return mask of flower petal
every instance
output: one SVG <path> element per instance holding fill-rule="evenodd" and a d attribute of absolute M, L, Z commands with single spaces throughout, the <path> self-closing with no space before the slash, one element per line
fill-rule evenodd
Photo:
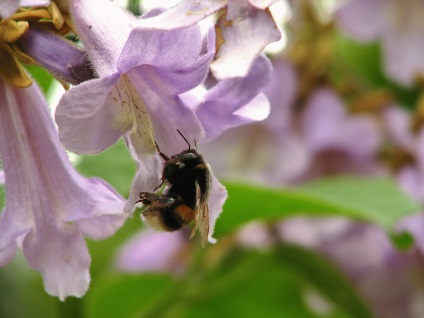
<path fill-rule="evenodd" d="M 217 26 L 222 33 L 222 36 L 225 43 L 221 45 L 217 53 L 217 58 L 211 65 L 211 69 L 214 75 L 218 79 L 246 76 L 249 71 L 251 66 L 255 59 L 269 43 L 277 41 L 281 38 L 281 34 L 276 25 L 269 11 L 259 10 L 252 6 L 247 4 L 247 1 L 231 1 L 228 5 L 227 14 L 225 19 L 220 19 Z"/>
<path fill-rule="evenodd" d="M 265 57 L 260 56 L 255 61 L 246 77 L 229 79 L 220 82 L 207 92 L 202 102 L 198 107 L 196 114 L 204 127 L 206 131 L 206 140 L 212 139 L 222 133 L 226 129 L 257 120 L 264 120 L 268 115 L 270 110 L 269 103 L 265 96 L 258 93 L 268 84 L 271 73 L 271 65 Z"/>
<path fill-rule="evenodd" d="M 14 257 L 16 253 L 17 246 L 15 241 L 13 241 L 2 249 L 0 249 L 0 267 L 2 267 L 8 264 Z"/>
<path fill-rule="evenodd" d="M 409 112 L 402 108 L 398 106 L 392 106 L 392 107 L 385 109 L 383 113 L 383 117 L 388 131 L 389 137 L 393 140 L 396 145 L 400 147 L 404 150 L 410 151 L 414 151 L 414 138 L 413 133 L 411 127 L 411 116 Z"/>
<path fill-rule="evenodd" d="M 384 7 L 389 2 L 385 0 L 352 0 L 342 5 L 336 12 L 336 20 L 340 28 L 350 36 L 358 40 L 366 42 L 372 41 L 381 36 L 385 28 L 385 20 Z"/>
<path fill-rule="evenodd" d="M 204 133 L 203 128 L 192 110 L 183 104 L 179 97 L 161 87 L 161 82 L 157 80 L 159 75 L 153 69 L 144 67 L 139 67 L 128 73 L 128 77 L 142 99 L 152 122 L 155 140 L 163 152 L 172 155 L 180 152 L 188 147 L 185 142 L 177 132 L 178 128 L 188 140 L 202 140 Z"/>
<path fill-rule="evenodd" d="M 44 277 L 47 291 L 62 298 L 70 295 L 81 296 L 85 293 L 89 282 L 88 267 L 90 262 L 89 255 L 82 236 L 73 224 L 68 224 L 66 220 L 68 218 L 76 222 L 92 217 L 122 213 L 125 202 L 110 186 L 103 182 L 98 182 L 94 179 L 87 179 L 79 175 L 72 166 L 60 142 L 46 102 L 42 93 L 36 84 L 24 89 L 19 89 L 8 85 L 0 80 L 0 152 L 7 182 L 6 193 L 6 207 L 0 218 L 0 250 L 12 242 L 10 240 L 21 241 L 26 258 L 33 268 L 41 271 Z M 99 236 L 103 237 L 111 232 L 109 224 Z"/>
<path fill-rule="evenodd" d="M 20 6 L 46 6 L 50 4 L 50 0 L 2 0 L 0 3 L 0 17 L 5 18 L 7 18 L 14 14 L 17 10 L 19 5 Z"/>
<path fill-rule="evenodd" d="M 125 213 L 130 213 L 134 210 L 136 202 L 139 198 L 140 192 L 152 192 L 160 183 L 160 178 L 163 164 L 160 160 L 157 155 L 146 154 L 136 159 L 137 165 L 137 171 L 132 183 L 130 192 L 128 200 L 124 210 Z M 127 142 L 130 148 L 131 150 L 131 144 Z"/>
<path fill-rule="evenodd" d="M 100 79 L 96 79 L 85 82 L 73 88 L 64 94 L 57 107 L 55 117 L 59 130 L 59 135 L 62 142 L 68 149 L 77 153 L 85 154 L 96 153 L 102 151 L 116 142 L 133 125 L 133 112 L 130 106 L 131 98 L 125 83 L 118 79 L 119 75 L 112 75 L 112 76 Z"/>
<path fill-rule="evenodd" d="M 174 7 L 157 16 L 144 19 L 137 22 L 137 26 L 159 30 L 169 30 L 181 28 L 193 25 L 203 19 L 227 5 L 227 0 L 205 0 L 199 1 L 183 0 Z"/>
<path fill-rule="evenodd" d="M 410 25 L 404 29 L 399 28 L 393 29 L 386 33 L 384 36 L 382 46 L 383 44 L 384 69 L 389 77 L 399 83 L 405 86 L 409 86 L 413 85 L 418 77 L 424 73 L 424 61 L 422 57 L 424 54 L 424 44 L 422 40 L 424 33 L 424 26 L 418 25 Z M 424 10 L 424 6 L 422 8 L 418 8 L 420 13 Z"/>
<path fill-rule="evenodd" d="M 111 1 L 105 0 L 90 1 L 80 0 L 71 0 L 70 7 L 74 22 L 79 36 L 84 45 L 97 73 L 102 77 L 108 76 L 116 72 L 116 67 L 118 59 L 129 35 L 131 31 L 130 23 L 136 20 L 134 16 L 121 8 Z"/>
<path fill-rule="evenodd" d="M 82 297 L 88 288 L 90 280 L 88 269 L 90 264 L 90 256 L 83 237 L 70 226 L 61 229 L 53 227 L 46 226 L 32 233 L 25 238 L 23 244 L 23 251 L 31 267 L 38 271 L 43 275 L 46 291 L 50 294 L 59 297 L 62 301 L 68 296 Z"/>
<path fill-rule="evenodd" d="M 334 148 L 346 151 L 351 155 L 357 157 L 369 157 L 373 155 L 379 144 L 380 136 L 379 132 L 372 119 L 366 116 L 362 116 L 348 117 L 344 110 L 344 106 L 341 100 L 335 93 L 328 89 L 320 89 L 313 94 L 307 104 L 303 124 L 306 140 L 313 151 L 316 152 L 326 148 Z"/>
<path fill-rule="evenodd" d="M 208 202 L 209 210 L 209 235 L 208 240 L 210 243 L 214 243 L 217 241 L 212 237 L 214 230 L 216 221 L 221 213 L 222 212 L 222 208 L 228 196 L 226 189 L 213 175 L 212 180 L 212 186 L 211 191 Z"/>
<path fill-rule="evenodd" d="M 202 46 L 200 28 L 196 25 L 191 27 L 168 31 L 154 30 L 146 28 L 138 27 L 138 24 L 142 22 L 143 18 L 133 24 L 134 28 L 128 38 L 124 47 L 117 66 L 118 70 L 123 73 L 134 67 L 144 64 L 150 65 L 169 70 L 177 70 L 189 67 L 196 61 L 200 54 Z"/>
<path fill-rule="evenodd" d="M 277 2 L 279 0 L 249 0 L 249 3 L 254 6 L 260 9 L 265 9 L 269 7 L 273 4 Z"/>
<path fill-rule="evenodd" d="M 159 232 L 148 229 L 146 229 L 129 240 L 120 250 L 116 262 L 116 266 L 121 270 L 129 272 L 165 272 L 180 273 L 187 267 L 187 259 L 183 255 L 187 253 L 189 236 L 186 231 L 171 232 Z"/>

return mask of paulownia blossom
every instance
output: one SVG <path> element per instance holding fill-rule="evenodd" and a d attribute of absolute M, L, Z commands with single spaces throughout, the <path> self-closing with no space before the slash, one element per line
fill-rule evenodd
<path fill-rule="evenodd" d="M 422 57 L 424 54 L 424 23 L 422 16 L 424 9 L 424 2 L 420 0 L 351 0 L 341 6 L 336 13 L 336 18 L 339 25 L 348 35 L 362 42 L 380 41 L 382 45 L 383 61 L 385 71 L 390 78 L 397 82 L 406 86 L 412 85 L 418 77 L 424 73 L 424 60 Z"/>
<path fill-rule="evenodd" d="M 208 74 L 209 65 L 214 55 L 214 33 L 210 32 L 203 40 L 198 25 L 167 31 L 157 30 L 143 26 L 143 21 L 160 13 L 159 11 L 150 12 L 138 20 L 109 1 L 96 2 L 73 0 L 70 5 L 76 28 L 99 77 L 74 87 L 63 96 L 56 111 L 56 119 L 61 140 L 67 148 L 78 153 L 97 153 L 111 146 L 123 135 L 138 167 L 126 209 L 130 213 L 141 191 L 152 191 L 159 183 L 161 164 L 154 144 L 155 140 L 162 151 L 168 155 L 173 155 L 187 148 L 185 141 L 176 133 L 178 128 L 190 142 L 199 141 L 224 129 L 216 122 L 208 127 L 196 112 L 205 112 L 208 107 L 216 107 L 214 100 L 220 98 L 233 108 L 217 109 L 226 120 L 223 125 L 227 128 L 233 126 L 232 119 L 239 125 L 241 116 L 245 122 L 255 120 L 258 113 L 266 113 L 269 106 L 265 99 L 257 96 L 268 81 L 271 69 L 268 61 L 261 56 L 254 62 L 257 67 L 244 78 L 232 79 L 226 83 L 218 83 L 205 94 L 200 101 L 187 92 L 202 83 Z M 214 177 L 209 204 L 211 233 L 226 197 L 226 190 Z M 225 91 L 229 87 L 250 88 L 239 91 L 238 97 Z M 254 106 L 257 112 L 241 111 Z M 257 85 L 246 85 L 246 81 L 252 83 Z"/>
<path fill-rule="evenodd" d="M 245 76 L 256 57 L 260 54 L 267 44 L 277 41 L 281 38 L 281 34 L 278 29 L 268 8 L 278 0 L 204 0 L 198 1 L 188 0 L 184 0 L 170 10 L 160 15 L 140 21 L 140 26 L 158 30 L 174 30 L 192 25 L 218 11 L 219 17 L 216 26 L 218 37 L 218 50 L 216 58 L 211 65 L 211 69 L 215 77 L 219 79 L 241 76 Z"/>
<path fill-rule="evenodd" d="M 45 288 L 49 294 L 58 296 L 62 300 L 68 296 L 82 296 L 87 290 L 90 279 L 89 272 L 90 258 L 84 236 L 96 239 L 104 239 L 121 226 L 126 216 L 123 212 L 125 201 L 110 185 L 97 178 L 88 179 L 81 176 L 75 171 L 68 159 L 64 149 L 60 142 L 46 102 L 40 90 L 35 83 L 26 88 L 17 88 L 5 83 L 4 79 L 0 79 L 0 153 L 6 181 L 6 206 L 0 217 L 0 264 L 4 265 L 14 257 L 17 248 L 21 248 L 30 266 L 43 274 Z"/>

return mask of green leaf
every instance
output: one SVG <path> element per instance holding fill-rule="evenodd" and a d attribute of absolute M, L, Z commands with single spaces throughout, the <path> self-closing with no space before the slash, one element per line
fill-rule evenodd
<path fill-rule="evenodd" d="M 90 177 L 94 176 L 102 178 L 108 182 L 120 193 L 124 196 L 128 195 L 131 183 L 135 173 L 135 164 L 130 154 L 123 141 L 122 140 L 99 154 L 91 155 L 81 156 L 77 164 L 77 170 L 86 176 Z"/>
<path fill-rule="evenodd" d="M 118 275 L 117 274 L 107 277 L 99 277 L 92 287 L 92 292 L 87 296 L 86 313 L 87 318 L 95 318 L 100 317 L 104 318 L 129 317 L 135 316 L 144 307 L 153 302 L 165 292 L 174 280 L 170 277 L 166 275 L 153 274 L 135 275 Z"/>
<path fill-rule="evenodd" d="M 261 188 L 256 186 L 232 183 L 225 183 L 229 194 L 229 198 L 224 207 L 224 212 L 218 220 L 216 231 L 217 236 L 230 233 L 240 226 L 247 222 L 255 220 L 277 220 L 296 215 L 323 216 L 342 216 L 351 218 L 355 220 L 375 223 L 389 232 L 393 231 L 394 226 L 399 220 L 420 210 L 419 206 L 408 198 L 396 185 L 393 181 L 386 179 L 351 177 L 337 177 L 314 182 L 298 188 L 280 189 Z"/>
<path fill-rule="evenodd" d="M 54 78 L 49 72 L 42 68 L 38 66 L 32 65 L 26 65 L 27 72 L 28 71 L 31 75 L 31 76 L 37 83 L 41 88 L 44 93 L 45 94 L 46 94 L 55 80 Z"/>
<path fill-rule="evenodd" d="M 351 71 L 356 73 L 370 85 L 375 88 L 380 88 L 384 87 L 390 90 L 394 95 L 396 101 L 403 107 L 414 108 L 421 93 L 418 88 L 406 88 L 399 85 L 386 77 L 383 67 L 383 60 L 380 46 L 376 43 L 360 43 L 340 33 L 335 36 L 336 52 L 341 61 L 343 61 L 349 67 Z M 345 74 L 340 75 L 345 76 Z"/>
<path fill-rule="evenodd" d="M 367 318 L 372 316 L 368 308 L 363 301 L 357 294 L 353 287 L 351 282 L 337 269 L 329 262 L 317 254 L 304 248 L 294 245 L 285 244 L 281 246 L 277 247 L 275 251 L 282 261 L 284 262 L 285 266 L 289 266 L 303 277 L 305 281 L 310 283 L 322 293 L 337 306 L 345 311 L 351 317 L 356 317 Z"/>

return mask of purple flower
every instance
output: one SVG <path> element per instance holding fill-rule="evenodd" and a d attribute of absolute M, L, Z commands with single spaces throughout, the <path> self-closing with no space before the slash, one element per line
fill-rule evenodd
<path fill-rule="evenodd" d="M 351 0 L 340 7 L 336 13 L 337 22 L 342 30 L 352 37 L 362 42 L 381 41 L 384 67 L 385 71 L 390 78 L 399 83 L 406 86 L 413 85 L 418 76 L 424 73 L 424 61 L 422 57 L 424 54 L 424 24 L 422 21 L 422 14 L 424 11 L 424 2 L 420 0 L 411 0 L 407 1 L 397 0 Z"/>
<path fill-rule="evenodd" d="M 17 11 L 19 5 L 20 6 L 26 6 L 30 7 L 35 6 L 46 6 L 50 4 L 50 0 L 2 0 L 0 3 L 0 17 L 7 18 Z"/>
<path fill-rule="evenodd" d="M 215 77 L 219 79 L 244 76 L 247 74 L 256 57 L 260 54 L 267 44 L 279 40 L 281 35 L 270 12 L 266 9 L 277 0 L 270 0 L 265 1 L 255 0 L 206 0 L 200 1 L 184 0 L 170 10 L 160 15 L 141 21 L 140 25 L 148 29 L 157 30 L 171 30 L 189 26 L 220 10 L 225 8 L 225 10 L 218 19 L 216 27 L 218 31 L 219 37 L 217 57 L 211 65 L 211 69 Z"/>
<path fill-rule="evenodd" d="M 412 131 L 412 118 L 410 113 L 398 106 L 392 106 L 384 111 L 383 118 L 386 128 L 388 136 L 392 142 L 393 146 L 409 156 L 412 160 L 408 160 L 401 165 L 396 173 L 397 180 L 402 189 L 412 198 L 420 203 L 424 203 L 424 129 L 421 129 L 415 136 Z"/>
<path fill-rule="evenodd" d="M 39 88 L 34 84 L 26 88 L 14 88 L 0 79 L 0 152 L 6 180 L 6 206 L 0 218 L 0 264 L 4 265 L 13 258 L 18 247 L 22 250 L 30 266 L 43 274 L 45 288 L 49 294 L 58 296 L 62 300 L 68 296 L 80 297 L 86 292 L 90 280 L 89 273 L 90 257 L 84 238 L 102 239 L 112 234 L 125 220 L 126 215 L 122 213 L 125 203 L 124 199 L 102 180 L 94 178 L 86 179 L 76 172 L 69 161 L 59 139 L 47 105 Z"/>
<path fill-rule="evenodd" d="M 152 191 L 160 182 L 161 161 L 157 154 L 154 142 L 156 141 L 162 151 L 168 155 L 173 155 L 187 148 L 185 141 L 176 133 L 179 128 L 189 141 L 201 141 L 204 137 L 213 136 L 232 126 L 256 119 L 268 109 L 268 104 L 259 93 L 267 82 L 271 70 L 268 61 L 261 56 L 256 59 L 252 71 L 246 77 L 226 81 L 225 85 L 218 82 L 199 100 L 195 97 L 193 89 L 199 86 L 206 78 L 214 53 L 214 32 L 209 32 L 204 40 L 198 25 L 166 31 L 143 27 L 144 21 L 160 13 L 156 10 L 148 13 L 139 20 L 107 0 L 103 4 L 74 0 L 70 5 L 78 33 L 100 78 L 91 80 L 74 87 L 64 95 L 57 108 L 56 115 L 60 138 L 66 147 L 77 153 L 97 153 L 111 146 L 123 135 L 138 167 L 126 208 L 130 213 L 141 191 Z M 227 195 L 224 187 L 214 178 L 209 204 L 212 230 Z M 213 125 L 208 125 L 207 118 L 203 114 L 216 107 Z M 216 100 L 225 103 L 226 108 L 219 109 Z M 233 88 L 239 95 L 231 94 L 227 87 Z M 222 125 L 218 117 L 221 111 Z"/>
<path fill-rule="evenodd" d="M 320 88 L 311 94 L 305 106 L 305 110 L 302 116 L 300 124 L 304 141 L 308 150 L 310 160 L 309 167 L 303 174 L 301 179 L 340 173 L 349 173 L 362 174 L 375 173 L 380 170 L 376 160 L 376 156 L 381 139 L 381 135 L 376 125 L 371 117 L 364 115 L 348 115 L 342 101 L 335 92 L 328 88 Z"/>
<path fill-rule="evenodd" d="M 226 132 L 215 140 L 207 144 L 202 151 L 210 161 L 216 174 L 221 177 L 259 182 L 266 184 L 279 185 L 286 184 L 303 172 L 308 161 L 306 149 L 298 132 L 293 129 L 293 107 L 298 85 L 296 71 L 292 64 L 286 61 L 276 61 L 274 67 L 270 83 L 265 92 L 271 103 L 270 115 L 266 120 L 234 129 Z"/>
<path fill-rule="evenodd" d="M 170 272 L 178 274 L 184 271 L 188 264 L 188 260 L 187 256 L 191 253 L 190 245 L 188 244 L 189 232 L 184 230 L 171 233 L 161 233 L 148 229 L 142 231 L 129 240 L 120 250 L 116 260 L 116 267 L 122 271 L 131 272 Z"/>

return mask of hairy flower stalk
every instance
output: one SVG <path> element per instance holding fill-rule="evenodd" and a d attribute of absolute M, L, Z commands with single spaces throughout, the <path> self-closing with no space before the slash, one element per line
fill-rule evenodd
<path fill-rule="evenodd" d="M 20 64 L 39 65 L 51 72 L 59 81 L 76 84 L 95 77 L 84 50 L 63 37 L 73 28 L 69 18 L 69 13 L 61 12 L 57 4 L 53 1 L 48 7 L 35 7 L 30 9 L 20 10 L 6 19 L 0 20 L 0 75 L 10 84 L 17 87 L 26 87 L 33 83 Z M 45 3 L 40 1 L 39 6 Z"/>
<path fill-rule="evenodd" d="M 189 141 L 200 141 L 205 138 L 211 138 L 228 128 L 265 117 L 269 111 L 269 104 L 260 92 L 269 81 L 271 69 L 269 61 L 262 57 L 255 58 L 251 72 L 247 69 L 245 78 L 232 79 L 228 82 L 218 82 L 201 97 L 195 96 L 191 90 L 202 85 L 208 74 L 210 64 L 215 54 L 215 36 L 213 28 L 204 39 L 197 24 L 170 30 L 158 30 L 145 25 L 145 21 L 162 13 L 158 10 L 152 11 L 137 19 L 111 2 L 93 3 L 85 1 L 76 0 L 69 2 L 76 29 L 99 77 L 74 87 L 64 95 L 57 108 L 56 117 L 61 140 L 67 148 L 78 153 L 95 153 L 106 149 L 123 136 L 137 164 L 137 173 L 134 179 L 126 211 L 131 212 L 141 191 L 152 191 L 160 183 L 161 161 L 155 148 L 155 141 L 164 153 L 173 155 L 187 148 L 186 142 L 176 133 L 178 128 Z M 209 203 L 211 233 L 226 197 L 226 190 L 214 177 Z M 219 101 L 223 105 L 221 109 L 217 106 Z M 80 101 L 76 106 L 74 100 Z M 211 235 L 209 241 L 214 241 Z"/>

